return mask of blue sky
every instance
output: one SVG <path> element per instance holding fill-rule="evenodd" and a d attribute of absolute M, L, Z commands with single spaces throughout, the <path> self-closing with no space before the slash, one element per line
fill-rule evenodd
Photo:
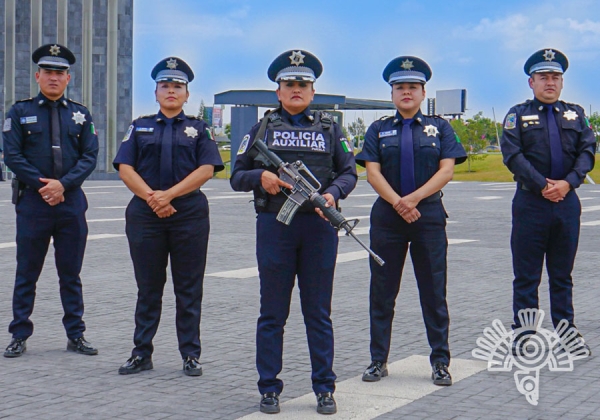
<path fill-rule="evenodd" d="M 566 53 L 570 62 L 561 99 L 581 104 L 587 112 L 600 112 L 600 2 L 596 0 L 531 0 L 379 1 L 303 0 L 294 2 L 249 0 L 134 0 L 134 116 L 157 112 L 153 93 L 155 84 L 150 77 L 151 68 L 162 58 L 173 55 L 183 58 L 194 70 L 196 78 L 190 85 L 190 99 L 185 109 L 187 113 L 197 113 L 201 98 L 208 105 L 213 103 L 214 94 L 232 89 L 275 89 L 276 85 L 268 80 L 266 72 L 271 61 L 283 51 L 300 48 L 313 52 L 323 62 L 324 72 L 314 86 L 318 93 L 338 94 L 354 98 L 389 100 L 391 90 L 381 77 L 382 70 L 392 58 L 402 55 L 413 55 L 425 59 L 433 69 L 433 77 L 426 86 L 428 97 L 435 97 L 435 90 L 467 88 L 467 117 L 481 111 L 491 118 L 493 106 L 500 121 L 511 106 L 532 97 L 523 68 L 524 61 L 535 51 L 544 48 L 554 48 Z M 374 113 L 348 112 L 346 123 L 362 115 L 369 124 L 375 117 Z"/>

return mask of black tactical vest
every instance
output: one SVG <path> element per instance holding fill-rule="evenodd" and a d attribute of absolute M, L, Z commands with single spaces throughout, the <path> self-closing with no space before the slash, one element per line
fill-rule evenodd
<path fill-rule="evenodd" d="M 265 135 L 268 147 L 272 151 L 285 162 L 302 161 L 319 181 L 321 185 L 320 193 L 330 186 L 335 176 L 333 163 L 334 143 L 332 125 L 332 120 L 329 114 L 316 111 L 314 115 L 315 119 L 313 125 L 308 127 L 295 127 L 283 121 L 279 113 L 275 112 L 268 116 L 269 120 Z M 287 198 L 282 192 L 276 195 L 269 194 L 257 188 L 254 192 L 254 203 L 256 211 L 278 212 Z M 255 161 L 255 168 L 262 168 L 277 173 L 273 166 L 266 168 L 261 162 Z M 298 211 L 314 211 L 314 206 L 306 202 Z"/>

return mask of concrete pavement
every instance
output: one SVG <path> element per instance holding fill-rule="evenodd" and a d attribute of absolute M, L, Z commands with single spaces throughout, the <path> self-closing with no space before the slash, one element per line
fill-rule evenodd
<path fill-rule="evenodd" d="M 132 194 L 118 181 L 88 181 L 84 186 L 89 202 L 88 218 L 90 233 L 82 275 L 86 308 L 87 339 L 99 348 L 101 354 L 92 357 L 67 353 L 52 246 L 39 282 L 33 321 L 36 328 L 24 356 L 17 359 L 0 358 L 0 418 L 176 419 L 226 419 L 268 417 L 258 413 L 254 343 L 259 293 L 256 274 L 254 213 L 250 194 L 232 192 L 226 180 L 211 180 L 204 189 L 211 205 L 211 234 L 205 282 L 201 330 L 203 377 L 184 377 L 176 343 L 172 283 L 166 285 L 161 325 L 155 339 L 154 370 L 127 376 L 117 375 L 117 369 L 131 354 L 136 289 L 124 228 L 124 209 Z M 397 303 L 390 362 L 403 366 L 376 385 L 393 397 L 391 407 L 364 390 L 370 385 L 356 380 L 369 363 L 369 331 L 368 308 L 369 271 L 365 252 L 350 237 L 341 237 L 336 272 L 332 317 L 336 336 L 335 372 L 338 376 L 338 418 L 417 419 L 556 419 L 600 419 L 599 385 L 597 379 L 600 362 L 597 356 L 575 362 L 574 372 L 540 371 L 540 398 L 538 406 L 531 406 L 516 389 L 512 372 L 489 372 L 471 356 L 477 338 L 497 317 L 509 328 L 512 317 L 512 269 L 509 245 L 511 200 L 515 186 L 510 183 L 452 183 L 445 188 L 444 202 L 448 212 L 449 264 L 448 300 L 451 318 L 450 346 L 455 363 L 450 366 L 454 377 L 465 378 L 446 388 L 431 388 L 428 367 L 421 361 L 429 354 L 412 267 L 408 261 Z M 600 186 L 584 185 L 579 191 L 583 206 L 581 239 L 574 272 L 576 323 L 595 353 L 600 355 L 600 285 L 598 281 L 600 216 Z M 282 419 L 301 406 L 297 419 L 315 410 L 310 381 L 310 364 L 298 296 L 295 292 L 285 335 Z M 0 267 L 4 279 L 0 283 L 0 346 L 5 347 L 11 339 L 6 329 L 12 317 L 11 302 L 15 268 L 15 216 L 8 183 L 0 183 Z M 341 204 L 346 217 L 361 217 L 357 232 L 368 243 L 369 210 L 376 196 L 367 182 L 361 180 L 355 192 Z M 540 288 L 541 309 L 549 310 L 546 276 Z M 428 389 L 432 392 L 414 393 L 414 387 Z M 552 329 L 548 318 L 543 327 Z"/>

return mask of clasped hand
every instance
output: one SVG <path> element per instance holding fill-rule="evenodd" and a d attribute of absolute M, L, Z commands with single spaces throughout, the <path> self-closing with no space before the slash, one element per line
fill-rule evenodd
<path fill-rule="evenodd" d="M 151 208 L 156 215 L 160 218 L 165 218 L 171 216 L 178 211 L 170 204 L 172 199 L 170 195 L 167 191 L 158 190 L 156 191 L 148 191 L 148 198 L 146 199 L 147 203 Z"/>
<path fill-rule="evenodd" d="M 38 190 L 44 201 L 51 206 L 55 206 L 65 201 L 64 194 L 65 189 L 59 180 L 53 179 L 44 178 L 40 178 L 40 181 L 46 184 L 46 185 Z"/>
<path fill-rule="evenodd" d="M 393 206 L 396 212 L 408 223 L 412 223 L 417 221 L 421 216 L 420 212 L 416 208 L 419 202 L 412 194 L 408 195 L 400 198 Z"/>
<path fill-rule="evenodd" d="M 563 200 L 570 190 L 570 185 L 567 181 L 561 180 L 553 180 L 547 178 L 547 183 L 546 187 L 542 191 L 542 196 L 550 201 L 557 203 Z"/>

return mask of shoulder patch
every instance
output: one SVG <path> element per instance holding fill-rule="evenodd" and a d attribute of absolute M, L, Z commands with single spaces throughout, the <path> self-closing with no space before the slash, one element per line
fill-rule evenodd
<path fill-rule="evenodd" d="M 215 141 L 211 131 L 208 126 L 205 129 L 205 131 L 209 140 Z"/>
<path fill-rule="evenodd" d="M 250 135 L 248 134 L 243 138 L 237 153 L 237 155 L 241 155 L 241 154 L 245 153 L 246 150 L 250 139 Z"/>
<path fill-rule="evenodd" d="M 351 152 L 353 152 L 353 146 L 351 142 L 345 137 L 340 137 L 340 139 L 339 139 L 342 145 L 342 147 L 346 153 Z"/>
<path fill-rule="evenodd" d="M 516 126 L 516 113 L 511 113 L 506 116 L 504 128 L 507 129 L 514 129 Z"/>
<path fill-rule="evenodd" d="M 456 133 L 454 133 L 456 141 L 456 143 L 461 143 L 461 141 L 459 137 Z"/>
<path fill-rule="evenodd" d="M 129 140 L 133 131 L 134 127 L 133 125 L 130 125 L 122 141 L 123 142 L 125 142 Z"/>
<path fill-rule="evenodd" d="M 379 121 L 385 121 L 385 120 L 393 118 L 393 116 L 389 115 L 387 116 L 381 116 L 383 117 L 379 118 Z"/>
<path fill-rule="evenodd" d="M 32 97 L 28 98 L 15 101 L 17 103 L 21 102 L 25 102 L 34 100 L 34 98 Z"/>
<path fill-rule="evenodd" d="M 3 132 L 7 132 L 11 131 L 12 123 L 12 119 L 10 118 L 6 118 L 3 125 Z"/>

